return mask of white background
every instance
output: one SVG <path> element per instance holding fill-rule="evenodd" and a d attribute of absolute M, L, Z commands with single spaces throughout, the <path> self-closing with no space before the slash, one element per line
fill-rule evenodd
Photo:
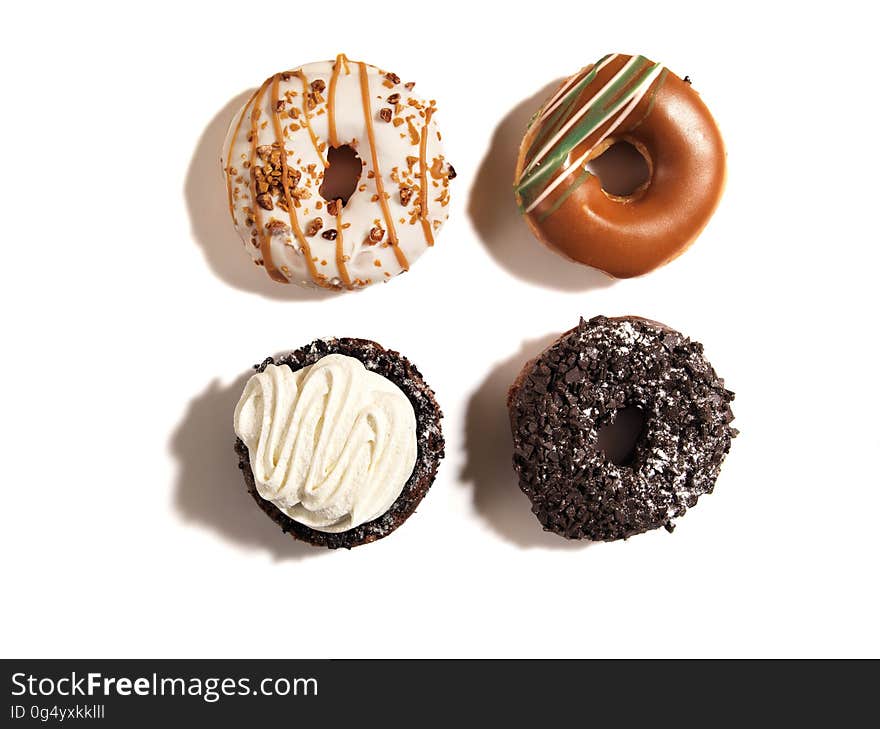
<path fill-rule="evenodd" d="M 877 107 L 868 21 L 853 4 L 735 7 L 708 3 L 539 3 L 493 10 L 486 4 L 385 2 L 310 4 L 258 3 L 164 4 L 6 3 L 2 12 L 4 263 L 2 267 L 3 361 L 2 654 L 9 657 L 645 656 L 878 656 L 877 524 L 880 517 L 877 369 Z M 450 220 L 433 249 L 406 276 L 359 294 L 318 298 L 271 283 L 246 257 L 229 224 L 217 159 L 225 127 L 246 92 L 273 72 L 343 52 L 396 71 L 438 104 L 448 156 L 457 169 Z M 615 544 L 571 544 L 541 531 L 512 475 L 504 393 L 522 363 L 579 317 L 597 314 L 640 314 L 667 323 L 705 344 L 707 355 L 735 393 L 736 424 L 741 430 L 716 486 L 670 535 L 661 530 Z M 676 262 L 643 278 L 615 283 L 547 253 L 532 240 L 510 201 L 511 162 L 526 121 L 553 82 L 610 51 L 641 53 L 692 79 L 721 126 L 729 150 L 729 184 L 720 208 L 695 246 Z M 372 338 L 411 357 L 432 385 L 444 410 L 448 457 L 418 513 L 386 540 L 348 552 L 311 549 L 283 536 L 246 495 L 233 455 L 232 408 L 250 366 L 267 356 L 331 334 Z"/>

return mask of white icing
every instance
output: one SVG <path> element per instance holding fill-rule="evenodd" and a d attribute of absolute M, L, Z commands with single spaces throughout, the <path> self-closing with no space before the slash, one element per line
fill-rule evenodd
<path fill-rule="evenodd" d="M 413 470 L 417 456 L 416 419 L 412 404 L 403 392 L 387 378 L 367 370 L 358 359 L 333 353 L 294 373 L 287 365 L 271 365 L 249 379 L 234 413 L 234 431 L 246 445 L 258 493 L 296 521 L 323 532 L 342 532 L 377 518 L 387 512 L 402 491 Z"/>
<path fill-rule="evenodd" d="M 279 79 L 278 99 L 290 94 L 280 117 L 289 169 L 302 173 L 300 185 L 311 194 L 294 209 L 303 232 L 310 222 L 320 217 L 323 224 L 319 234 L 306 238 L 320 280 L 314 282 L 287 213 L 276 205 L 272 211 L 259 210 L 264 228 L 274 218 L 288 228 L 268 237 L 272 260 L 288 281 L 310 287 L 322 284 L 346 288 L 342 269 L 337 263 L 337 242 L 323 238 L 321 233 L 337 227 L 336 217 L 329 214 L 318 190 L 322 182 L 329 141 L 328 105 L 334 61 L 323 61 L 300 67 L 309 85 L 316 80 L 324 81 L 323 99 L 308 114 L 310 126 L 318 141 L 320 152 L 316 150 L 302 115 L 303 90 L 300 78 L 289 73 Z M 426 102 L 400 82 L 386 87 L 386 72 L 365 63 L 379 172 L 401 251 L 410 266 L 430 247 L 419 214 L 421 176 L 420 145 L 411 138 L 407 117 L 420 136 L 425 120 Z M 343 262 L 353 289 L 390 279 L 404 270 L 389 241 L 388 228 L 378 197 L 378 193 L 363 105 L 358 61 L 348 61 L 348 74 L 343 63 L 335 87 L 334 107 L 338 142 L 352 145 L 365 165 L 357 188 L 342 210 Z M 259 237 L 246 208 L 255 209 L 250 187 L 250 171 L 243 166 L 250 156 L 252 101 L 232 120 L 223 149 L 222 169 L 235 168 L 236 174 L 226 176 L 233 195 L 232 208 L 234 224 L 254 262 L 263 263 Z M 448 171 L 435 119 L 431 117 L 426 133 L 427 223 L 433 238 L 448 216 Z M 276 140 L 271 107 L 275 100 L 271 86 L 258 102 L 257 146 L 273 144 Z M 380 118 L 382 108 L 395 108 L 386 98 L 400 93 L 404 123 L 397 126 Z M 369 234 L 377 224 L 386 232 L 380 244 L 370 244 Z M 401 203 L 400 184 L 412 186 L 414 193 L 406 206 Z M 444 173 L 437 179 L 430 175 L 437 159 Z M 301 111 L 297 120 L 287 116 L 292 105 Z M 309 175 L 309 166 L 313 164 L 314 176 Z M 414 164 L 408 163 L 407 158 L 417 158 Z"/>

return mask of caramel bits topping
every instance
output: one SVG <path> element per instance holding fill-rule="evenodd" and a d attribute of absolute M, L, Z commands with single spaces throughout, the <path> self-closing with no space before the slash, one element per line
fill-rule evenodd
<path fill-rule="evenodd" d="M 387 101 L 390 104 L 395 105 L 399 103 L 401 97 L 399 93 L 395 93 L 388 96 Z"/>
<path fill-rule="evenodd" d="M 325 81 L 318 79 L 310 83 L 310 85 L 312 90 L 319 93 L 324 91 L 326 87 Z"/>
<path fill-rule="evenodd" d="M 403 206 L 408 206 L 411 200 L 414 193 L 414 189 L 410 186 L 406 185 L 402 185 L 400 188 L 400 201 Z"/>
<path fill-rule="evenodd" d="M 408 126 L 408 130 L 410 137 L 410 143 L 413 145 L 418 145 L 420 142 L 420 134 L 411 121 L 411 117 L 407 117 L 406 121 Z"/>
<path fill-rule="evenodd" d="M 274 205 L 271 196 L 267 193 L 262 193 L 257 195 L 256 202 L 265 210 L 270 211 L 274 209 Z"/>
<path fill-rule="evenodd" d="M 280 235 L 288 233 L 290 229 L 289 226 L 280 220 L 272 218 L 266 225 L 267 231 L 272 235 Z"/>

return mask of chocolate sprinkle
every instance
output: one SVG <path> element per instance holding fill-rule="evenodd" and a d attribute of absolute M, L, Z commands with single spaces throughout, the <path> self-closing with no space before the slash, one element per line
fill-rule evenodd
<path fill-rule="evenodd" d="M 613 319 L 597 316 L 569 331 L 533 361 L 527 363 L 509 392 L 508 401 L 514 444 L 513 462 L 523 492 L 531 499 L 533 511 L 544 528 L 567 538 L 613 541 L 663 526 L 672 532 L 675 520 L 696 504 L 700 495 L 712 492 L 722 462 L 737 432 L 730 424 L 733 418 L 729 403 L 735 398 L 704 357 L 702 345 L 663 325 L 636 317 Z M 614 465 L 597 446 L 599 428 L 615 419 L 617 411 L 634 405 L 648 416 L 630 465 Z"/>
<path fill-rule="evenodd" d="M 269 364 L 286 365 L 294 372 L 313 364 L 327 355 L 336 353 L 357 358 L 367 369 L 383 376 L 398 386 L 411 402 L 416 416 L 417 455 L 415 467 L 400 495 L 387 512 L 376 519 L 346 531 L 337 533 L 320 532 L 293 520 L 257 492 L 247 447 L 241 439 L 236 438 L 235 449 L 248 491 L 262 510 L 280 526 L 284 532 L 313 545 L 331 548 L 350 548 L 381 539 L 399 527 L 414 511 L 433 483 L 440 461 L 445 455 L 445 445 L 440 422 L 442 413 L 435 399 L 433 391 L 428 387 L 417 368 L 406 358 L 397 352 L 385 349 L 373 341 L 352 338 L 318 340 L 279 358 L 269 357 L 253 369 L 261 373 Z"/>

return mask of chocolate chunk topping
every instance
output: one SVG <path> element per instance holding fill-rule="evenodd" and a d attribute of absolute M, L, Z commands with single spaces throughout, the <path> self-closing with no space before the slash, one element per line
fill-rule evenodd
<path fill-rule="evenodd" d="M 336 239 L 338 234 L 335 229 L 329 229 L 320 234 L 323 238 L 331 241 Z"/>
<path fill-rule="evenodd" d="M 699 496 L 712 491 L 723 460 L 737 431 L 729 425 L 734 418 L 729 405 L 734 397 L 703 355 L 702 345 L 656 323 L 637 318 L 612 319 L 598 316 L 568 332 L 524 369 L 507 398 L 514 439 L 514 467 L 519 476 L 520 486 L 532 502 L 533 511 L 544 528 L 567 538 L 612 541 L 662 526 L 671 532 L 674 520 L 695 505 Z M 614 465 L 597 446 L 599 428 L 613 421 L 619 410 L 636 407 L 648 418 L 629 465 Z"/>

